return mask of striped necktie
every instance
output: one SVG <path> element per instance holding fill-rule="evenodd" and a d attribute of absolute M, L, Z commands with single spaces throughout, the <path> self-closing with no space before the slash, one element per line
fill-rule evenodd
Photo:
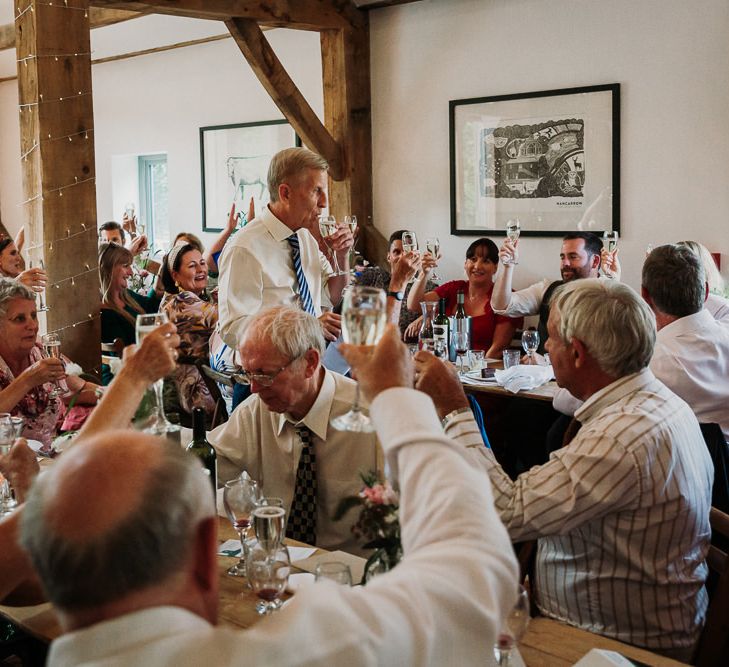
<path fill-rule="evenodd" d="M 287 524 L 286 537 L 313 545 L 316 543 L 317 491 L 316 459 L 310 430 L 305 426 L 296 426 L 296 431 L 302 443 L 302 448 L 297 470 L 293 499 Z"/>
<path fill-rule="evenodd" d="M 314 307 L 307 280 L 302 267 L 298 235 L 295 233 L 290 236 L 287 239 L 292 251 L 292 259 L 297 281 L 301 306 L 304 311 L 310 314 L 315 315 Z"/>

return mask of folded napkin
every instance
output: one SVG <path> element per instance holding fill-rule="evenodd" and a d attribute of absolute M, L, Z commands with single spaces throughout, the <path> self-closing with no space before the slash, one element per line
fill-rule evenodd
<path fill-rule="evenodd" d="M 496 370 L 495 375 L 496 380 L 500 386 L 504 387 L 508 391 L 516 393 L 522 390 L 530 390 L 542 385 L 554 378 L 552 366 L 524 365 L 520 365 L 503 370 Z"/>

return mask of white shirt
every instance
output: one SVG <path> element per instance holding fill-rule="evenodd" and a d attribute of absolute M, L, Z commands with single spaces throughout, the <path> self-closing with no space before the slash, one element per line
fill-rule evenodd
<path fill-rule="evenodd" d="M 237 349 L 249 317 L 276 305 L 299 305 L 298 289 L 288 238 L 294 233 L 266 207 L 260 215 L 238 232 L 225 246 L 219 261 L 219 330 L 224 342 L 233 349 Z M 322 290 L 333 272 L 328 261 L 320 251 L 316 241 L 308 230 L 301 228 L 296 232 L 299 242 L 302 267 L 306 276 L 316 316 L 321 315 L 321 302 Z"/>
<path fill-rule="evenodd" d="M 714 319 L 724 324 L 729 324 L 729 300 L 717 294 L 709 293 L 707 296 L 704 308 L 710 312 Z"/>
<path fill-rule="evenodd" d="M 544 279 L 523 289 L 510 293 L 510 300 L 506 308 L 500 310 L 492 307 L 496 314 L 514 317 L 537 315 L 541 306 L 545 292 L 551 283 L 555 281 Z"/>
<path fill-rule="evenodd" d="M 649 365 L 654 374 L 674 392 L 687 402 L 701 423 L 719 423 L 725 438 L 729 441 L 729 328 L 715 320 L 706 308 L 697 313 L 676 320 L 658 330 L 654 354 Z"/>
<path fill-rule="evenodd" d="M 360 473 L 376 471 L 382 474 L 384 466 L 380 447 L 375 433 L 357 433 L 336 430 L 329 423 L 331 418 L 345 413 L 352 407 L 356 385 L 355 381 L 325 369 L 321 389 L 311 409 L 300 423 L 310 428 L 316 457 L 317 473 L 317 546 L 332 550 L 340 549 L 361 555 L 361 543 L 352 535 L 351 528 L 359 514 L 353 510 L 340 521 L 331 520 L 343 497 L 358 495 L 363 485 Z M 208 438 L 218 454 L 219 478 L 221 483 L 239 475 L 243 469 L 263 486 L 264 495 L 283 498 L 284 507 L 290 508 L 293 500 L 297 468 L 302 448 L 301 440 L 295 428 L 298 423 L 288 415 L 270 411 L 257 394 L 253 394 L 234 410 L 228 421 L 210 433 Z"/>
<path fill-rule="evenodd" d="M 569 445 L 552 453 L 548 462 L 523 473 L 514 482 L 505 474 L 489 448 L 477 447 L 471 416 L 460 414 L 448 424 L 447 433 L 469 448 L 475 461 L 486 467 L 492 483 L 497 508 L 514 541 L 539 538 L 536 565 L 536 603 L 543 615 L 628 643 L 652 649 L 690 647 L 697 641 L 707 608 L 705 559 L 710 539 L 709 513 L 713 475 L 713 466 L 696 419 L 688 406 L 647 370 L 620 379 L 591 396 L 574 414 L 583 426 Z"/>
<path fill-rule="evenodd" d="M 341 587 L 327 581 L 301 589 L 284 608 L 245 632 L 213 627 L 183 609 L 157 607 L 103 622 L 58 638 L 51 646 L 48 666 L 125 667 L 132 665 L 195 667 L 310 665 L 318 667 L 340 665 L 348 667 L 391 665 L 482 665 L 491 651 L 503 617 L 515 600 L 517 567 L 508 536 L 495 511 L 487 477 L 464 458 L 461 448 L 444 436 L 430 398 L 412 389 L 394 388 L 381 393 L 370 408 L 392 471 L 398 471 L 401 494 L 400 517 L 405 558 L 395 569 L 374 579 L 365 587 Z"/>

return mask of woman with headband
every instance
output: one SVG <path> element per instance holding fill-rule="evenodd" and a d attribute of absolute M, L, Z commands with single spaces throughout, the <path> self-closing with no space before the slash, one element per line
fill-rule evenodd
<path fill-rule="evenodd" d="M 208 271 L 206 261 L 199 249 L 191 243 L 182 243 L 173 247 L 164 259 L 160 278 L 166 292 L 159 310 L 167 313 L 170 320 L 175 322 L 181 341 L 179 351 L 181 356 L 208 360 L 211 338 L 214 333 L 218 319 L 217 291 L 207 295 Z M 194 407 L 203 407 L 210 417 L 214 412 L 215 404 L 196 366 L 188 364 L 178 364 L 174 377 L 182 409 L 189 414 Z"/>

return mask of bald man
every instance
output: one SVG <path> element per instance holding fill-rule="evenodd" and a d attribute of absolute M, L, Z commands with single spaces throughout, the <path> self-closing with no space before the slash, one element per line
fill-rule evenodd
<path fill-rule="evenodd" d="M 153 438 L 136 432 L 97 432 L 66 453 L 51 471 L 39 479 L 24 508 L 21 538 L 67 633 L 51 645 L 48 665 L 209 665 L 334 664 L 474 664 L 490 652 L 504 616 L 515 600 L 517 567 L 506 531 L 496 515 L 487 477 L 470 465 L 455 444 L 444 436 L 431 400 L 412 387 L 412 362 L 393 325 L 373 353 L 343 345 L 344 353 L 358 374 L 392 470 L 398 472 L 403 547 L 407 557 L 398 567 L 363 588 L 341 587 L 327 581 L 301 590 L 277 615 L 242 633 L 214 626 L 217 620 L 217 521 L 207 478 L 196 458 Z"/>

